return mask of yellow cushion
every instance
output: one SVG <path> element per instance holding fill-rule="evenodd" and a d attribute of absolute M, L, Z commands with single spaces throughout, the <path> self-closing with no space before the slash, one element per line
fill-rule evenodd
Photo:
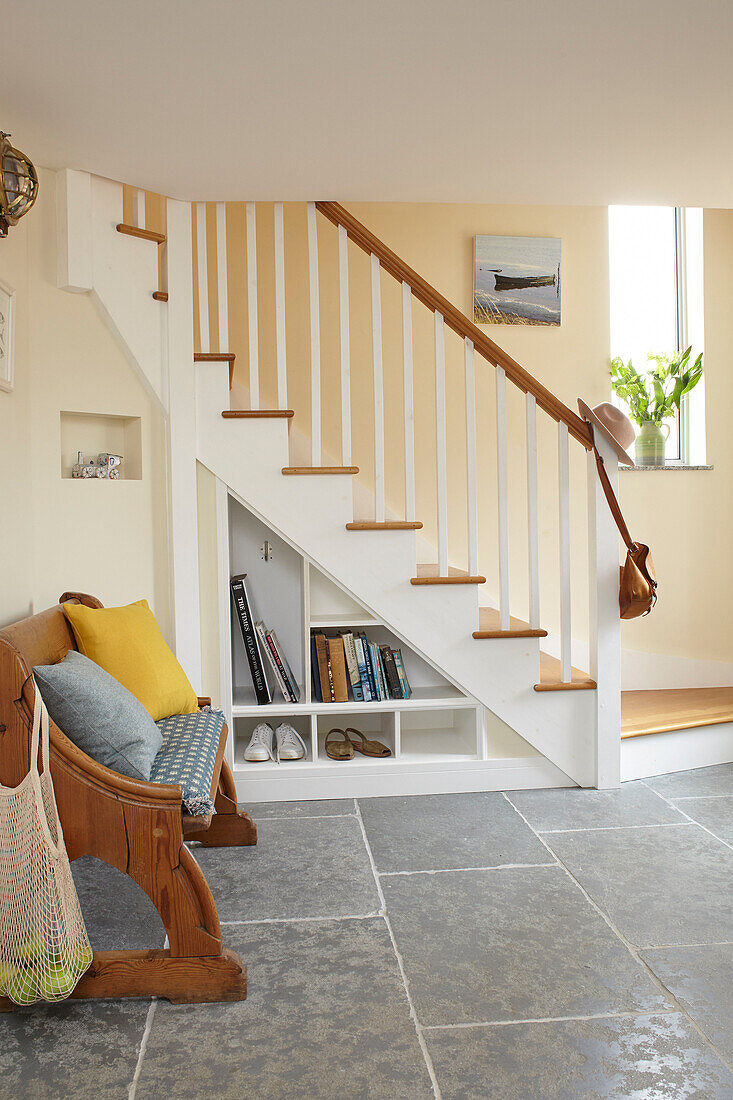
<path fill-rule="evenodd" d="M 80 652 L 100 666 L 133 694 L 156 721 L 178 714 L 190 714 L 198 709 L 197 697 L 177 659 L 165 641 L 146 600 L 141 600 L 123 607 L 94 609 L 81 604 L 64 603 L 64 611 L 73 629 Z"/>

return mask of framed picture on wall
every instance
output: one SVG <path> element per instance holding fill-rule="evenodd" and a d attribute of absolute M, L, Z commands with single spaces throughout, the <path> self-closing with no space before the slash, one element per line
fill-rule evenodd
<path fill-rule="evenodd" d="M 14 375 L 14 318 L 15 290 L 0 280 L 0 390 L 11 391 L 13 387 Z"/>
<path fill-rule="evenodd" d="M 561 321 L 561 239 L 555 238 L 475 236 L 474 319 L 475 324 L 498 324 L 560 326 Z"/>

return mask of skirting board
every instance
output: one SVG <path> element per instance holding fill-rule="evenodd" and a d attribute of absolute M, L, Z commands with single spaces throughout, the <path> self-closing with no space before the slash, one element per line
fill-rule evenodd
<path fill-rule="evenodd" d="M 626 738 L 621 740 L 621 782 L 658 775 L 714 765 L 733 761 L 733 722 Z"/>
<path fill-rule="evenodd" d="M 395 762 L 390 765 L 380 764 L 372 771 L 359 770 L 349 774 L 349 762 L 344 762 L 343 770 L 329 766 L 322 770 L 327 774 L 318 774 L 321 769 L 311 768 L 306 774 L 298 773 L 297 767 L 291 765 L 279 775 L 272 775 L 272 769 L 258 777 L 252 765 L 244 776 L 241 769 L 234 773 L 238 800 L 246 806 L 250 802 L 329 799 L 333 798 L 395 796 L 533 789 L 551 787 L 572 787 L 576 785 L 556 766 L 540 756 L 490 760 L 424 764 Z"/>

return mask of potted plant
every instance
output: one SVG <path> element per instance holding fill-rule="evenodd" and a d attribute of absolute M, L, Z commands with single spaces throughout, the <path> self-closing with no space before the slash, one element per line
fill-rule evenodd
<path fill-rule="evenodd" d="M 641 375 L 629 360 L 626 364 L 619 356 L 610 361 L 613 391 L 626 402 L 631 417 L 640 428 L 635 443 L 636 464 L 643 466 L 664 466 L 665 443 L 669 435 L 669 424 L 664 423 L 679 410 L 682 397 L 696 386 L 703 374 L 702 353 L 691 363 L 691 346 L 683 352 L 663 355 L 648 354 L 648 360 L 656 365 Z"/>

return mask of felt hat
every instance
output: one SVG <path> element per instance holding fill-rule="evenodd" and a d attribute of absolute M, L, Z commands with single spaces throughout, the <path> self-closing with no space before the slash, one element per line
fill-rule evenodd
<path fill-rule="evenodd" d="M 628 453 L 628 448 L 634 443 L 635 435 L 633 426 L 629 418 L 615 406 L 608 402 L 604 402 L 591 409 L 582 399 L 578 399 L 578 406 L 581 416 L 604 436 L 614 449 L 620 462 L 625 465 L 634 466 L 635 462 Z"/>

